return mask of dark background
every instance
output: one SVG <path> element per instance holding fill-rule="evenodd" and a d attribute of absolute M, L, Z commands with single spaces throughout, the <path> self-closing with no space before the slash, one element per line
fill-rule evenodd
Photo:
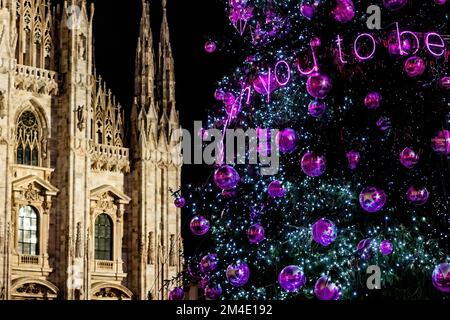
<path fill-rule="evenodd" d="M 236 58 L 225 52 L 218 51 L 213 54 L 207 54 L 204 49 L 205 41 L 212 39 L 222 39 L 225 33 L 232 33 L 232 28 L 224 10 L 223 2 L 217 0 L 167 0 L 168 19 L 171 35 L 172 48 L 175 62 L 177 107 L 180 113 L 181 127 L 189 129 L 193 134 L 193 121 L 202 119 L 206 124 L 206 116 L 209 109 L 213 106 L 215 101 L 213 96 L 216 86 L 216 82 L 232 71 Z M 108 85 L 129 114 L 134 94 L 134 82 L 135 56 L 142 6 L 142 0 L 111 1 L 107 0 L 91 0 L 95 5 L 94 27 L 95 47 L 95 60 L 97 72 L 103 77 Z M 183 170 L 183 184 L 189 183 L 200 184 L 204 183 L 211 173 L 211 169 L 204 166 L 184 165 Z M 185 252 L 188 256 L 197 248 L 202 245 L 203 239 L 193 237 L 189 231 L 188 225 L 192 216 L 190 211 L 186 208 L 183 212 L 183 235 L 185 242 Z M 161 0 L 151 0 L 151 22 L 154 38 L 156 56 L 158 46 L 162 16 Z"/>

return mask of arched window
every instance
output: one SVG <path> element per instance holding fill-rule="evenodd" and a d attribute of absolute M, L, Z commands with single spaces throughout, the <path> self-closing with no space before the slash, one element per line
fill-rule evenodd
<path fill-rule="evenodd" d="M 41 137 L 39 124 L 36 115 L 31 111 L 25 111 L 20 117 L 17 126 L 17 130 L 16 141 L 17 145 L 16 154 L 16 160 L 17 164 L 32 166 L 40 166 L 40 143 Z"/>
<path fill-rule="evenodd" d="M 113 236 L 112 238 L 113 230 L 113 224 L 111 218 L 106 214 L 102 214 L 97 217 L 95 225 L 95 260 L 113 261 Z"/>
<path fill-rule="evenodd" d="M 39 219 L 38 215 L 36 211 L 33 207 L 29 206 L 25 206 L 20 208 L 19 213 L 19 230 L 18 228 L 19 235 L 18 240 L 19 238 L 18 249 L 19 253 L 23 255 L 32 255 L 34 256 L 39 255 Z"/>

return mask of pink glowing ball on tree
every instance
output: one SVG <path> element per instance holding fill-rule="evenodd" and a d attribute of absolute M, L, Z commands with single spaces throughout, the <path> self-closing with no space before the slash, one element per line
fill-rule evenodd
<path fill-rule="evenodd" d="M 435 268 L 433 273 L 432 276 L 432 283 L 435 288 L 439 291 L 443 293 L 450 293 L 450 264 L 448 263 L 442 263 Z"/>
<path fill-rule="evenodd" d="M 410 148 L 406 148 L 401 152 L 400 157 L 400 161 L 403 166 L 409 169 L 411 169 L 418 164 L 418 163 L 420 159 L 419 155 L 413 150 Z"/>
<path fill-rule="evenodd" d="M 169 300 L 175 300 L 180 301 L 178 300 L 183 300 L 185 295 L 184 290 L 181 288 L 177 287 L 170 291 L 169 296 Z"/>
<path fill-rule="evenodd" d="M 214 181 L 217 187 L 218 187 L 223 190 L 227 190 L 234 189 L 240 181 L 240 177 L 236 170 L 232 167 L 227 165 L 223 165 L 215 171 L 214 176 Z"/>
<path fill-rule="evenodd" d="M 447 0 L 434 0 L 435 3 L 439 5 L 443 5 L 446 4 Z"/>
<path fill-rule="evenodd" d="M 234 287 L 241 287 L 245 285 L 249 281 L 250 275 L 250 269 L 247 263 L 243 262 L 239 260 L 236 263 L 229 265 L 226 271 L 226 277 L 229 283 Z"/>
<path fill-rule="evenodd" d="M 210 228 L 210 223 L 205 217 L 198 215 L 191 220 L 190 225 L 190 229 L 193 234 L 197 236 L 202 236 L 208 233 L 208 232 Z"/>
<path fill-rule="evenodd" d="M 210 54 L 215 52 L 217 48 L 217 44 L 213 41 L 207 41 L 205 44 L 205 51 Z"/>
<path fill-rule="evenodd" d="M 284 268 L 279 274 L 278 278 L 278 282 L 283 290 L 290 292 L 297 292 L 305 285 L 306 281 L 306 277 L 301 268 L 297 266 L 292 265 Z"/>
<path fill-rule="evenodd" d="M 325 173 L 327 164 L 326 159 L 324 156 L 318 156 L 313 152 L 307 152 L 303 157 L 301 161 L 301 167 L 304 173 L 309 176 L 312 177 L 318 177 Z"/>
<path fill-rule="evenodd" d="M 450 153 L 450 131 L 446 130 L 443 130 L 438 133 L 438 135 L 433 139 L 432 143 L 433 147 L 433 150 L 439 154 L 445 155 L 449 155 Z"/>
<path fill-rule="evenodd" d="M 281 198 L 285 196 L 286 192 L 281 182 L 277 180 L 276 180 L 272 182 L 271 182 L 268 187 L 268 193 L 270 197 L 275 198 Z"/>
<path fill-rule="evenodd" d="M 247 236 L 250 244 L 258 244 L 262 242 L 265 238 L 265 231 L 263 227 L 259 224 L 253 224 L 247 231 Z"/>
<path fill-rule="evenodd" d="M 226 106 L 233 106 L 235 104 L 236 100 L 236 99 L 233 93 L 229 92 L 226 92 L 224 96 L 223 101 Z"/>
<path fill-rule="evenodd" d="M 313 239 L 314 241 L 323 246 L 326 247 L 332 244 L 336 240 L 337 236 L 337 229 L 334 223 L 328 219 L 322 218 L 313 225 L 311 230 Z"/>
<path fill-rule="evenodd" d="M 380 243 L 380 252 L 385 256 L 392 254 L 394 250 L 393 244 L 389 241 L 387 240 L 385 240 Z"/>
<path fill-rule="evenodd" d="M 373 91 L 367 94 L 364 101 L 365 105 L 368 109 L 376 109 L 380 108 L 382 101 L 382 96 L 380 93 Z"/>
<path fill-rule="evenodd" d="M 288 154 L 293 152 L 296 150 L 298 141 L 298 137 L 296 131 L 292 129 L 288 128 L 283 130 L 282 130 L 278 133 L 277 137 L 277 141 L 279 149 L 281 153 L 286 153 Z"/>
<path fill-rule="evenodd" d="M 392 11 L 398 10 L 405 6 L 407 4 L 408 0 L 383 0 L 384 7 Z"/>
<path fill-rule="evenodd" d="M 352 21 L 355 16 L 355 8 L 353 2 L 350 0 L 336 0 L 337 4 L 335 8 L 333 9 L 332 13 L 335 20 L 341 23 L 347 23 L 351 21 Z"/>
<path fill-rule="evenodd" d="M 313 17 L 316 9 L 314 5 L 308 4 L 301 4 L 300 7 L 300 11 L 301 15 L 309 20 L 312 20 Z"/>
<path fill-rule="evenodd" d="M 316 118 L 320 117 L 326 112 L 327 108 L 327 107 L 326 103 L 321 100 L 317 100 L 319 99 L 311 101 L 308 107 L 308 112 L 311 116 Z"/>
<path fill-rule="evenodd" d="M 223 89 L 217 89 L 214 94 L 214 98 L 218 101 L 223 101 L 225 96 L 225 93 Z"/>
<path fill-rule="evenodd" d="M 419 57 L 415 56 L 408 58 L 405 62 L 404 69 L 408 76 L 411 77 L 415 77 L 419 76 L 423 74 L 426 68 L 426 65 L 423 59 Z"/>
<path fill-rule="evenodd" d="M 361 156 L 360 158 L 360 153 L 356 151 L 351 151 L 346 154 L 346 155 L 348 162 L 348 168 L 351 170 L 356 170 L 360 162 Z"/>
<path fill-rule="evenodd" d="M 219 262 L 219 258 L 218 258 L 217 254 L 208 254 L 202 258 L 199 265 L 200 267 L 200 271 L 204 273 L 208 273 L 216 270 L 218 266 Z"/>
<path fill-rule="evenodd" d="M 209 300 L 217 300 L 222 294 L 222 289 L 220 285 L 221 284 L 211 283 L 213 284 L 208 284 L 205 288 L 205 297 Z"/>
<path fill-rule="evenodd" d="M 321 46 L 321 42 L 322 43 L 320 38 L 316 37 L 315 37 L 310 41 L 310 45 L 313 47 L 317 47 Z"/>
<path fill-rule="evenodd" d="M 316 297 L 320 300 L 338 300 L 340 299 L 342 295 L 341 293 L 341 289 L 333 283 L 332 283 L 330 278 L 326 276 L 321 276 L 323 277 L 319 278 L 314 287 L 314 293 Z"/>
<path fill-rule="evenodd" d="M 407 197 L 408 201 L 415 205 L 420 206 L 425 205 L 428 201 L 429 197 L 429 193 L 427 189 L 425 188 L 418 188 L 414 186 L 412 186 L 408 189 L 407 193 Z"/>
<path fill-rule="evenodd" d="M 182 208 L 186 205 L 186 201 L 184 197 L 183 197 L 180 196 L 175 199 L 174 203 L 177 208 Z"/>
<path fill-rule="evenodd" d="M 361 206 L 363 210 L 370 213 L 374 213 L 380 211 L 385 205 L 387 201 L 387 196 L 383 189 L 371 186 L 373 187 L 368 187 L 364 189 L 361 193 L 359 197 L 359 201 Z"/>
<path fill-rule="evenodd" d="M 332 89 L 332 82 L 329 76 L 325 75 L 326 74 L 315 73 L 309 77 L 306 84 L 307 88 L 307 92 L 313 97 L 317 99 L 323 99 L 329 94 Z"/>
<path fill-rule="evenodd" d="M 444 76 L 446 77 L 442 77 L 439 81 L 439 85 L 441 88 L 449 90 L 450 88 L 450 77 L 448 76 Z"/>

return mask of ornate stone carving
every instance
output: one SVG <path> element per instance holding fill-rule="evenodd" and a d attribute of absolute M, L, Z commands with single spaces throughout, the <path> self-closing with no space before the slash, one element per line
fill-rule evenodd
<path fill-rule="evenodd" d="M 120 290 L 119 290 L 115 288 L 110 288 L 106 287 L 108 288 L 102 288 L 93 295 L 97 298 L 116 299 L 120 300 L 128 298 L 126 294 Z"/>
<path fill-rule="evenodd" d="M 34 295 L 45 296 L 52 293 L 52 291 L 48 288 L 40 284 L 32 283 L 27 283 L 16 289 L 16 292 L 20 294 Z"/>
<path fill-rule="evenodd" d="M 25 200 L 31 203 L 32 202 L 34 202 L 39 201 L 39 194 L 38 190 L 34 189 L 34 188 L 33 184 L 29 184 L 27 190 L 24 191 L 23 196 Z"/>
<path fill-rule="evenodd" d="M 6 92 L 3 89 L 1 92 L 0 90 L 0 118 L 3 119 L 6 115 L 5 95 Z"/>
<path fill-rule="evenodd" d="M 170 267 L 174 267 L 176 262 L 175 243 L 175 236 L 176 235 L 172 234 L 170 236 L 170 242 L 169 259 L 169 265 Z"/>
<path fill-rule="evenodd" d="M 83 257 L 82 250 L 82 242 L 81 235 L 82 237 L 81 230 L 81 224 L 79 221 L 77 224 L 76 242 L 75 258 L 81 258 Z"/>
<path fill-rule="evenodd" d="M 84 130 L 85 126 L 85 107 L 83 106 L 79 106 L 77 109 L 76 114 L 77 112 L 77 126 L 80 131 Z"/>
<path fill-rule="evenodd" d="M 100 199 L 97 203 L 97 207 L 98 209 L 107 211 L 115 209 L 114 200 L 108 193 L 104 193 L 100 198 Z"/>
<path fill-rule="evenodd" d="M 147 263 L 147 264 L 152 265 L 154 265 L 154 247 L 153 232 L 149 232 L 148 238 Z"/>

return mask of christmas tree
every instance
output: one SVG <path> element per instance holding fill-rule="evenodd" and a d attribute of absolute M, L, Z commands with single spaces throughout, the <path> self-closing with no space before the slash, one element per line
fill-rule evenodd
<path fill-rule="evenodd" d="M 204 48 L 210 54 L 232 55 L 242 60 L 233 72 L 218 82 L 215 96 L 217 107 L 209 116 L 207 129 L 255 130 L 256 136 L 247 139 L 246 157 L 251 158 L 255 140 L 259 159 L 279 157 L 279 171 L 263 174 L 269 163 L 231 163 L 224 154 L 231 141 L 224 139 L 210 178 L 204 185 L 186 185 L 182 191 L 187 203 L 177 198 L 177 205 L 184 206 L 191 231 L 205 241 L 196 254 L 189 258 L 186 281 L 199 283 L 207 299 L 320 299 L 325 300 L 383 298 L 406 299 L 449 299 L 449 246 L 450 212 L 448 204 L 450 137 L 448 129 L 450 100 L 449 55 L 449 3 L 444 0 L 424 1 L 392 0 L 374 1 L 372 7 L 363 1 L 339 0 L 222 0 L 224 9 L 230 20 L 229 41 L 211 39 Z"/>

